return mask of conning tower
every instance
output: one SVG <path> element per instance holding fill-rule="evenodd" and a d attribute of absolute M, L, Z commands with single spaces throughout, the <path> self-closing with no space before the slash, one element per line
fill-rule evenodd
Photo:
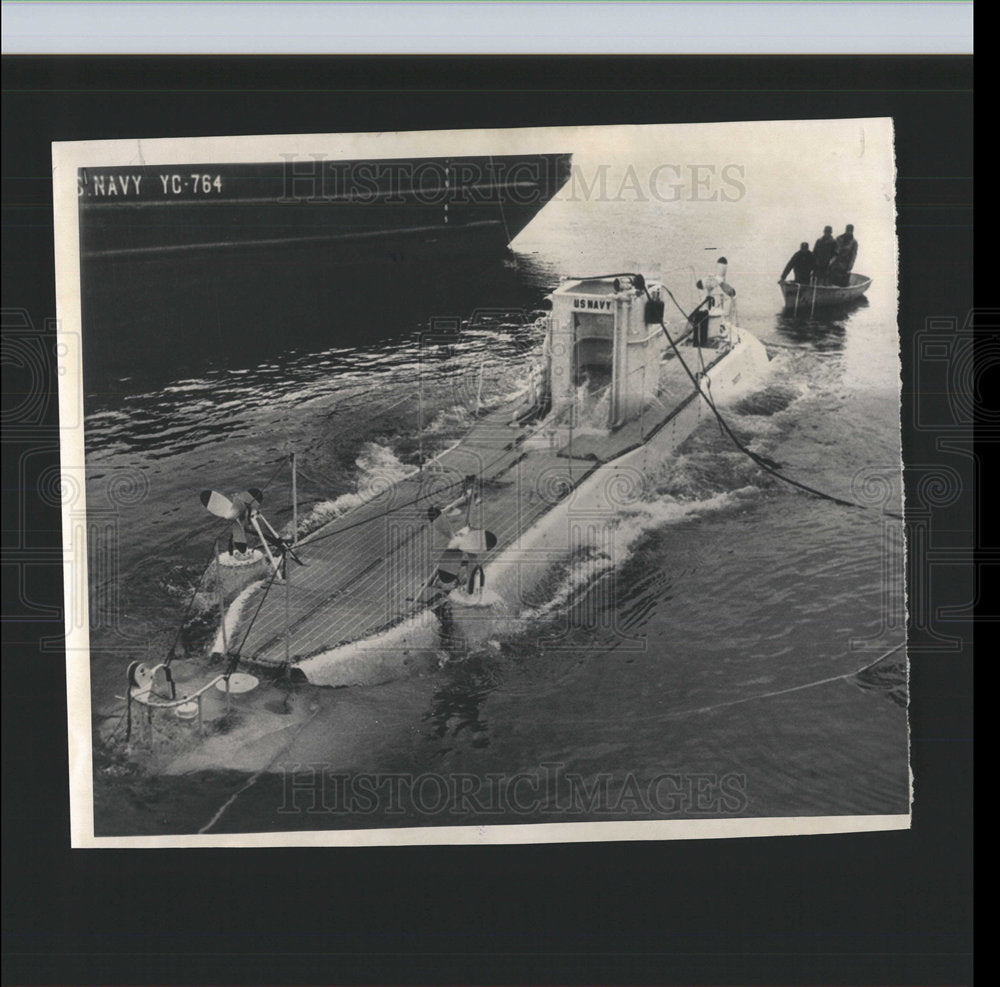
<path fill-rule="evenodd" d="M 600 425 L 613 429 L 638 416 L 651 394 L 656 394 L 660 363 L 666 343 L 661 328 L 664 310 L 660 286 L 652 283 L 647 285 L 638 274 L 565 281 L 549 296 L 552 306 L 546 355 L 552 414 L 556 414 L 590 395 L 595 396 L 608 390 L 607 419 Z"/>

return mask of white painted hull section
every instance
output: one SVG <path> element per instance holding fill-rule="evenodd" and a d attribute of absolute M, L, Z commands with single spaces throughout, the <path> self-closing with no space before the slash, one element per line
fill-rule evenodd
<path fill-rule="evenodd" d="M 603 546 L 613 535 L 615 518 L 630 505 L 642 500 L 647 478 L 646 465 L 665 461 L 711 412 L 704 398 L 695 395 L 641 446 L 597 468 L 485 568 L 485 598 L 464 598 L 462 590 L 452 593 L 454 620 L 473 635 L 494 633 L 498 620 L 520 611 L 522 600 L 555 563 L 582 548 Z M 432 610 L 424 610 L 385 632 L 299 661 L 296 667 L 311 684 L 330 686 L 374 684 L 396 678 L 422 663 L 440 648 L 439 622 Z M 739 342 L 708 374 L 711 386 L 702 385 L 718 406 L 737 399 L 762 385 L 768 373 L 768 357 L 763 344 L 748 332 L 737 330 Z M 695 350 L 691 349 L 686 362 L 693 367 Z M 705 350 L 706 363 L 716 352 Z"/>

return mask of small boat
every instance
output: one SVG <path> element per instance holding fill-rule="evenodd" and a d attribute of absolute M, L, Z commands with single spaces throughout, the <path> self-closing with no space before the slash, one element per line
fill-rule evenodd
<path fill-rule="evenodd" d="M 292 566 L 284 558 L 286 543 L 272 537 L 273 575 L 248 586 L 229 605 L 213 651 L 229 654 L 238 641 L 240 663 L 286 670 L 295 678 L 324 686 L 372 684 L 400 675 L 417 653 L 439 649 L 443 625 L 487 623 L 491 613 L 517 614 L 535 585 L 575 554 L 607 545 L 623 509 L 640 501 L 652 470 L 672 454 L 714 407 L 760 384 L 770 362 L 763 343 L 728 319 L 714 320 L 709 338 L 694 339 L 690 322 L 664 323 L 666 288 L 635 274 L 565 280 L 552 292 L 543 353 L 522 393 L 494 408 L 475 411 L 472 427 L 460 441 L 398 481 L 380 485 L 366 502 L 295 541 Z"/>
<path fill-rule="evenodd" d="M 784 296 L 785 310 L 791 310 L 796 313 L 803 312 L 811 312 L 814 308 L 835 306 L 845 304 L 863 296 L 872 283 L 872 279 L 859 273 L 850 273 L 847 286 L 828 285 L 812 283 L 806 284 L 793 281 L 778 281 Z"/>

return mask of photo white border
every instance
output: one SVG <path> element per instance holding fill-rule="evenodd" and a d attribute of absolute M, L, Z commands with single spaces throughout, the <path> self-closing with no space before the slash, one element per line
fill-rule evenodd
<path fill-rule="evenodd" d="M 62 501 L 71 845 L 75 848 L 280 847 L 501 844 L 733 838 L 868 832 L 909 829 L 912 817 L 912 774 L 910 812 L 884 815 L 813 816 L 448 826 L 226 834 L 95 837 L 93 817 L 93 761 L 88 611 L 75 587 L 87 588 L 84 418 L 82 376 L 82 332 L 77 169 L 149 164 L 159 166 L 276 161 L 284 153 L 304 156 L 322 154 L 326 160 L 531 153 L 557 153 L 604 145 L 627 132 L 648 131 L 652 125 L 594 126 L 342 134 L 308 134 L 58 142 L 52 144 L 57 322 L 58 381 L 62 474 L 72 479 L 79 496 Z M 671 128 L 700 127 L 704 124 L 669 124 Z"/>

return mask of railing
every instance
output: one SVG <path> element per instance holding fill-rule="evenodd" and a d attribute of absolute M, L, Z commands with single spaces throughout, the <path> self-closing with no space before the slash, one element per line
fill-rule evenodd
<path fill-rule="evenodd" d="M 219 674 L 193 693 L 181 698 L 169 699 L 156 695 L 154 701 L 154 685 L 142 691 L 134 691 L 130 681 L 126 697 L 129 722 L 129 733 L 125 736 L 128 740 L 131 732 L 131 705 L 133 700 L 147 709 L 148 740 L 152 750 L 154 736 L 153 732 L 152 715 L 153 710 L 165 710 L 174 709 L 195 701 L 197 705 L 198 736 L 204 736 L 203 696 L 220 681 L 225 681 L 227 715 L 231 710 L 232 697 L 229 687 L 229 678 L 224 674 Z M 161 664 L 153 669 L 151 674 L 155 677 L 156 672 L 167 666 Z"/>

